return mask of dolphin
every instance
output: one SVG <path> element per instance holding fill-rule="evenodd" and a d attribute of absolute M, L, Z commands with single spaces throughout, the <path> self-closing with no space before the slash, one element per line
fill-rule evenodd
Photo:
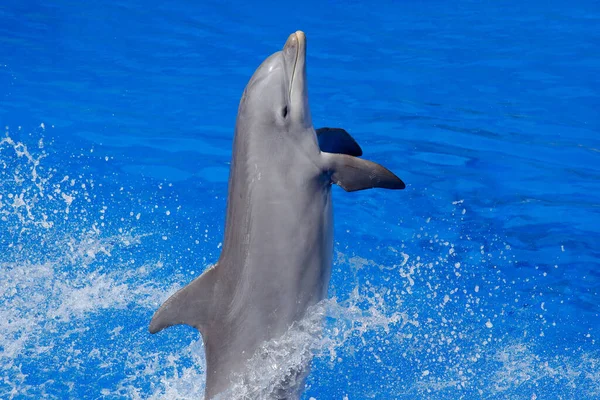
<path fill-rule="evenodd" d="M 199 330 L 205 346 L 206 366 L 205 398 L 210 399 L 231 388 L 233 377 L 249 368 L 248 361 L 261 344 L 279 337 L 304 316 L 308 308 L 326 297 L 332 266 L 333 230 L 331 187 L 335 183 L 349 192 L 372 188 L 405 189 L 403 181 L 381 165 L 359 158 L 362 149 L 347 132 L 340 128 L 314 129 L 308 102 L 306 70 L 306 36 L 301 30 L 289 35 L 283 49 L 266 58 L 254 73 L 244 91 L 238 108 L 229 178 L 225 234 L 222 251 L 218 262 L 172 296 L 158 309 L 151 320 L 149 331 L 155 333 L 172 325 L 186 324 Z M 272 398 L 299 398 L 302 389 L 298 387 L 285 397 L 273 394 Z"/>

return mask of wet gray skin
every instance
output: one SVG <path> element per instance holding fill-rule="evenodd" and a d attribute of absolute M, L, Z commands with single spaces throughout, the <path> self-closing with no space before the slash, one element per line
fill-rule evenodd
<path fill-rule="evenodd" d="M 206 352 L 206 398 L 210 399 L 229 388 L 233 374 L 244 374 L 248 360 L 261 344 L 282 335 L 296 321 L 302 318 L 308 308 L 326 297 L 332 262 L 333 236 L 331 185 L 335 183 L 349 191 L 373 188 L 404 189 L 404 182 L 379 164 L 355 157 L 362 154 L 361 149 L 345 130 L 337 128 L 313 129 L 308 100 L 306 73 L 306 40 L 303 32 L 299 31 L 290 35 L 283 49 L 267 58 L 257 69 L 247 85 L 240 102 L 236 124 L 229 183 L 225 235 L 222 252 L 217 263 L 166 301 L 155 314 L 150 325 L 150 332 L 155 333 L 167 327 L 178 324 L 192 325 L 201 332 Z M 300 387 L 289 392 L 288 399 L 300 396 Z"/>

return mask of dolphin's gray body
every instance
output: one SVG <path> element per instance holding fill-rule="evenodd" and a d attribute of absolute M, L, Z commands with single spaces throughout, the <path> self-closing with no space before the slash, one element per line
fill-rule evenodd
<path fill-rule="evenodd" d="M 248 360 L 262 343 L 282 335 L 296 321 L 302 318 L 307 308 L 326 297 L 332 262 L 333 232 L 331 184 L 336 183 L 348 191 L 379 187 L 403 190 L 404 182 L 380 165 L 354 157 L 362 154 L 361 149 L 344 130 L 324 128 L 316 131 L 313 127 L 308 102 L 306 76 L 306 42 L 304 33 L 298 31 L 289 37 L 283 49 L 267 58 L 254 73 L 243 94 L 238 111 L 230 173 L 224 245 L 218 263 L 168 299 L 155 314 L 150 325 L 150 332 L 155 333 L 171 325 L 186 324 L 197 328 L 201 333 L 205 344 L 207 365 L 206 398 L 211 398 L 229 388 L 233 374 L 243 373 Z"/>

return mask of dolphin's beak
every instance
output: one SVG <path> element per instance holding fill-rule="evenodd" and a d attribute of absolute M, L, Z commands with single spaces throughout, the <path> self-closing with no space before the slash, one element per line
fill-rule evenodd
<path fill-rule="evenodd" d="M 303 31 L 297 31 L 289 36 L 284 46 L 283 51 L 286 68 L 290 80 L 289 85 L 290 97 L 296 79 L 303 70 L 306 51 L 306 37 Z"/>
<path fill-rule="evenodd" d="M 296 114 L 297 118 L 305 121 L 307 125 L 311 125 L 310 116 L 310 112 L 308 108 L 308 96 L 306 84 L 306 37 L 303 31 L 297 31 L 289 36 L 283 48 L 283 54 L 286 72 L 289 79 L 289 97 L 292 108 L 292 113 Z"/>

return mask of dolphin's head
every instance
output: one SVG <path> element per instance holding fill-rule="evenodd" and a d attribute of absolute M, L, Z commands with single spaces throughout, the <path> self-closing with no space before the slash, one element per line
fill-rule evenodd
<path fill-rule="evenodd" d="M 271 55 L 258 67 L 247 85 L 241 100 L 238 114 L 238 118 L 242 118 L 245 124 L 250 124 L 257 132 L 266 128 L 276 126 L 278 132 L 303 130 L 312 128 L 312 123 L 308 101 L 306 74 L 306 37 L 302 31 L 297 31 L 289 36 L 282 50 Z"/>

